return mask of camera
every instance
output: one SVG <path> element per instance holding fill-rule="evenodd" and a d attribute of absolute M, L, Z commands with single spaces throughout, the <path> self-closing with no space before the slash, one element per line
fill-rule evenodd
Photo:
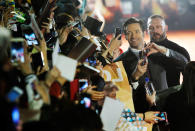
<path fill-rule="evenodd" d="M 123 33 L 121 31 L 121 28 L 120 27 L 116 27 L 115 30 L 115 39 L 119 34 Z M 117 39 L 120 40 L 121 40 L 121 36 Z"/>

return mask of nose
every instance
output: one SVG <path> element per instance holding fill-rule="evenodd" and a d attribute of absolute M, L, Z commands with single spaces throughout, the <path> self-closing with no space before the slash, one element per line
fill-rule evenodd
<path fill-rule="evenodd" d="M 133 38 L 135 38 L 135 34 L 136 33 L 132 32 L 131 36 L 131 40 Z"/>

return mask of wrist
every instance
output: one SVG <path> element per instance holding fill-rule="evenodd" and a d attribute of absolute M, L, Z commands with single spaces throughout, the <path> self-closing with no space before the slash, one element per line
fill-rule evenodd
<path fill-rule="evenodd" d="M 161 51 L 161 53 L 166 55 L 167 49 L 168 48 L 162 47 L 160 53 Z"/>

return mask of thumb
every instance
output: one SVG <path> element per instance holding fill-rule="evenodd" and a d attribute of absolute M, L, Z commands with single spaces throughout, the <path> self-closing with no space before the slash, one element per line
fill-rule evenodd
<path fill-rule="evenodd" d="M 97 86 L 91 86 L 91 89 L 93 89 L 97 88 Z"/>

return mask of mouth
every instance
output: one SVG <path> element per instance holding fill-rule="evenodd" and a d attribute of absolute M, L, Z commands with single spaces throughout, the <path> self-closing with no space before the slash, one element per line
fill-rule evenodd
<path fill-rule="evenodd" d="M 162 35 L 158 34 L 154 34 L 153 37 L 160 37 Z"/>
<path fill-rule="evenodd" d="M 136 39 L 131 39 L 131 43 L 132 41 L 133 43 L 137 41 Z"/>

